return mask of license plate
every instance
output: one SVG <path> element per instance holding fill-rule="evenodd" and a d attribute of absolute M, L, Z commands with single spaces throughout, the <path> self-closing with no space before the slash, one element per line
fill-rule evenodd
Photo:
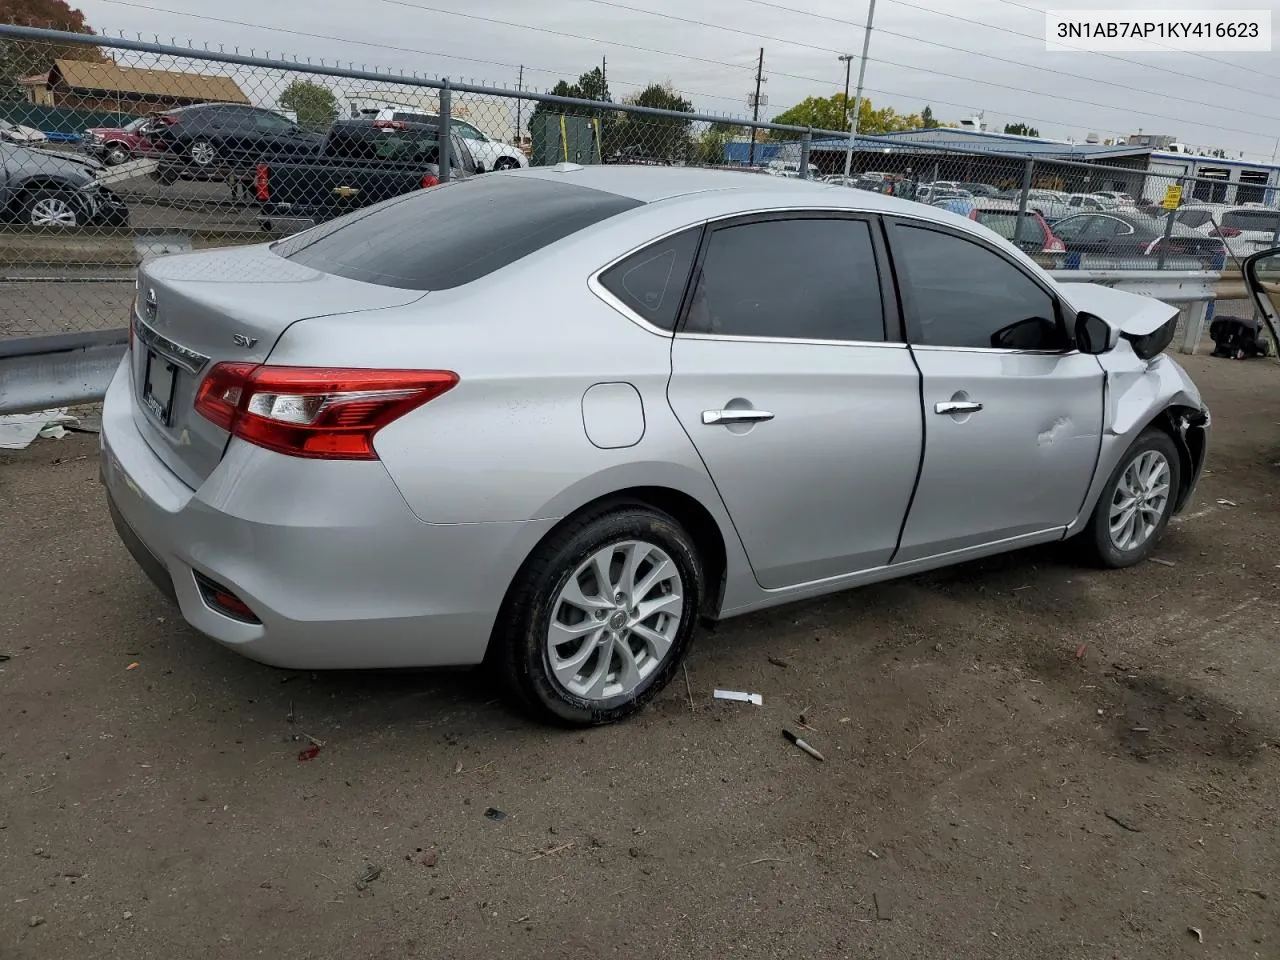
<path fill-rule="evenodd" d="M 147 352 L 142 399 L 144 404 L 159 421 L 166 426 L 170 426 L 173 400 L 177 375 L 176 367 L 149 351 Z"/>

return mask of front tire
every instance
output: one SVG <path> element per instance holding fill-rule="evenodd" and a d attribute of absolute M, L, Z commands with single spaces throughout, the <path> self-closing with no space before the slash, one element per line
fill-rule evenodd
<path fill-rule="evenodd" d="M 83 225 L 84 213 L 77 198 L 71 191 L 52 189 L 37 189 L 29 192 L 22 203 L 21 221 L 25 226 L 65 229 L 77 227 Z"/>
<path fill-rule="evenodd" d="M 188 156 L 190 161 L 194 166 L 203 170 L 212 167 L 217 159 L 217 150 L 213 143 L 203 139 L 198 139 L 191 143 L 188 149 Z"/>
<path fill-rule="evenodd" d="M 128 160 L 130 155 L 128 150 L 122 144 L 111 144 L 106 149 L 104 157 L 104 162 L 109 166 L 117 166 L 124 163 Z"/>
<path fill-rule="evenodd" d="M 495 161 L 493 169 L 496 171 L 500 171 L 517 169 L 521 166 L 516 160 L 510 157 L 500 157 Z"/>
<path fill-rule="evenodd" d="M 573 522 L 541 544 L 522 569 L 503 606 L 495 638 L 495 662 L 512 694 L 541 717 L 567 725 L 583 726 L 610 723 L 635 712 L 667 684 L 688 650 L 701 608 L 704 572 L 693 540 L 673 517 L 644 506 L 620 505 Z"/>
<path fill-rule="evenodd" d="M 1171 518 L 1179 489 L 1181 465 L 1177 449 L 1172 439 L 1162 430 L 1151 428 L 1139 436 L 1122 458 L 1104 487 L 1082 540 L 1092 560 L 1105 568 L 1120 568 L 1134 565 L 1147 559 L 1155 549 Z"/>

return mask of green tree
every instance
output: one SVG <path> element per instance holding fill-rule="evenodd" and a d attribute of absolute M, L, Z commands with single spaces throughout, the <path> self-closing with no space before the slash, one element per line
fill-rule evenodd
<path fill-rule="evenodd" d="M 602 102 L 613 102 L 602 68 L 595 67 L 581 75 L 575 83 L 560 80 L 548 91 L 551 95 Z M 546 114 L 590 117 L 599 121 L 601 138 L 601 153 L 607 153 L 612 131 L 617 122 L 616 116 L 612 111 L 583 106 L 548 103 L 539 101 L 535 106 L 531 116 Z"/>
<path fill-rule="evenodd" d="M 1031 137 L 1038 137 L 1039 133 L 1038 129 L 1021 122 L 1006 124 L 1003 132 L 1007 134 Z"/>
<path fill-rule="evenodd" d="M 725 122 L 718 122 L 710 124 L 697 140 L 694 156 L 698 163 L 719 165 L 725 163 L 725 145 L 729 142 L 747 135 L 747 128 L 740 124 Z"/>
<path fill-rule="evenodd" d="M 846 118 L 852 110 L 852 101 L 846 101 L 842 92 L 826 98 L 811 97 L 772 118 L 777 123 L 833 131 L 846 131 L 849 125 Z M 863 98 L 860 104 L 858 130 L 860 134 L 872 135 L 920 128 L 923 124 L 922 114 L 900 115 L 889 106 L 876 111 L 869 99 Z M 774 130 L 770 135 L 771 140 L 794 140 L 794 134 Z"/>
<path fill-rule="evenodd" d="M 98 47 L 78 44 L 58 44 L 42 41 L 0 39 L 0 99 L 16 99 L 22 95 L 17 82 L 20 78 L 48 73 L 57 58 L 103 62 L 108 59 Z M 83 12 L 73 8 L 64 0 L 0 0 L 0 23 L 40 27 L 91 35 L 96 33 L 86 22 Z"/>
<path fill-rule="evenodd" d="M 936 119 L 930 105 L 926 105 L 920 113 L 921 125 L 922 129 L 933 129 L 938 128 L 942 125 Z"/>
<path fill-rule="evenodd" d="M 279 96 L 277 102 L 282 109 L 291 110 L 296 113 L 299 125 L 315 129 L 323 129 L 332 124 L 338 113 L 338 103 L 334 94 L 327 86 L 308 80 L 298 79 L 290 83 Z"/>
<path fill-rule="evenodd" d="M 641 152 L 671 160 L 688 160 L 695 151 L 690 134 L 691 120 L 674 117 L 658 117 L 625 113 L 620 119 L 609 142 L 617 149 L 635 149 Z M 693 113 L 693 105 L 673 89 L 669 83 L 654 83 L 632 97 L 626 99 L 626 103 L 638 106 L 687 113 Z"/>

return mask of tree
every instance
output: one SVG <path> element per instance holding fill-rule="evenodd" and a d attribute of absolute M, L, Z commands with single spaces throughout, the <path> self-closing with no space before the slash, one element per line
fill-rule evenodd
<path fill-rule="evenodd" d="M 660 117 L 632 114 L 625 114 L 619 121 L 610 142 L 622 149 L 633 147 L 656 156 L 672 160 L 688 158 L 694 148 L 689 133 L 692 121 L 674 117 Z M 629 98 L 624 102 L 637 106 L 687 113 L 693 113 L 692 103 L 674 91 L 669 82 L 651 84 L 638 94 Z"/>
<path fill-rule="evenodd" d="M 551 95 L 602 102 L 614 102 L 601 67 L 595 67 L 581 75 L 573 85 L 561 79 L 548 91 Z M 617 122 L 616 116 L 612 111 L 583 106 L 547 103 L 538 101 L 530 118 L 540 114 L 547 114 L 571 116 L 582 116 L 596 119 L 600 123 L 601 154 L 608 152 L 607 144 L 611 141 L 611 133 Z"/>
<path fill-rule="evenodd" d="M 777 123 L 833 131 L 846 131 L 849 126 L 847 117 L 852 108 L 852 102 L 846 101 L 844 95 L 840 93 L 827 98 L 811 97 L 772 118 Z M 901 115 L 890 107 L 876 110 L 869 99 L 863 97 L 859 111 L 858 133 L 869 135 L 922 128 L 924 122 L 921 114 Z M 781 131 L 771 131 L 770 139 L 787 140 L 794 139 L 794 134 Z"/>
<path fill-rule="evenodd" d="M 98 47 L 78 44 L 57 44 L 44 41 L 12 40 L 0 40 L 0 90 L 17 88 L 16 81 L 24 77 L 47 73 L 53 67 L 55 59 L 68 59 L 104 62 L 107 58 Z M 83 12 L 69 6 L 65 0 L 0 0 L 0 22 L 20 25 L 41 27 L 91 35 L 96 32 L 86 23 Z"/>
<path fill-rule="evenodd" d="M 746 137 L 747 129 L 744 125 L 727 122 L 716 122 L 710 124 L 699 138 L 696 145 L 695 158 L 700 163 L 720 165 L 725 163 L 725 144 L 736 139 Z"/>
<path fill-rule="evenodd" d="M 941 125 L 935 118 L 930 105 L 926 105 L 920 113 L 921 125 L 923 129 L 932 129 L 941 127 Z"/>
<path fill-rule="evenodd" d="M 1039 137 L 1039 130 L 1021 122 L 1009 124 L 1004 125 L 1004 133 L 1008 134 L 1031 137 Z"/>
<path fill-rule="evenodd" d="M 309 80 L 298 79 L 290 83 L 279 96 L 277 102 L 282 109 L 295 111 L 300 126 L 320 129 L 327 128 L 337 116 L 338 112 L 337 100 L 333 92 L 326 86 Z"/>

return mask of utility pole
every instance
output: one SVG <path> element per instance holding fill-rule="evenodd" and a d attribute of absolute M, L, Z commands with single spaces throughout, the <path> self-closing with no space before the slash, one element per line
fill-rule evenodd
<path fill-rule="evenodd" d="M 753 125 L 750 133 L 749 166 L 755 166 L 756 140 L 758 129 L 754 124 L 758 123 L 761 98 L 760 89 L 761 85 L 764 81 L 763 76 L 763 60 L 764 48 L 760 48 L 757 71 L 755 79 L 755 92 L 752 99 L 753 115 Z"/>
<path fill-rule="evenodd" d="M 853 115 L 850 125 L 850 133 L 846 151 L 844 175 L 847 180 L 850 174 L 853 150 L 858 130 L 867 58 L 873 25 L 876 0 L 869 0 L 869 6 L 862 50 Z"/>
<path fill-rule="evenodd" d="M 607 56 L 602 56 L 602 66 L 601 70 L 602 78 L 602 88 L 607 88 Z"/>
<path fill-rule="evenodd" d="M 844 111 L 844 118 L 846 127 L 850 123 L 849 105 L 849 97 L 851 64 L 854 57 L 850 54 L 843 54 L 838 56 L 838 60 L 845 63 L 846 69 L 842 107 Z M 847 184 L 850 171 L 846 168 L 843 183 Z"/>
<path fill-rule="evenodd" d="M 522 98 L 517 98 L 516 103 L 516 117 L 515 126 L 514 145 L 519 149 L 521 145 Z M 523 75 L 523 66 L 521 63 L 519 70 L 517 89 L 522 93 Z"/>

